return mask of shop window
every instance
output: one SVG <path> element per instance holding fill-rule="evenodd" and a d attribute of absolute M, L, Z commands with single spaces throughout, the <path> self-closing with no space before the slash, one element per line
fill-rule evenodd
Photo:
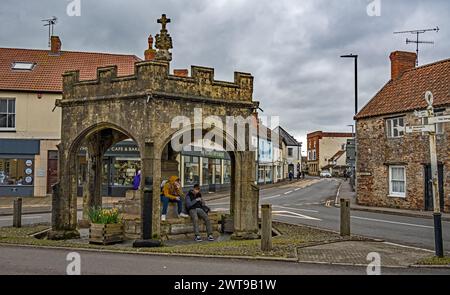
<path fill-rule="evenodd" d="M 210 182 L 209 167 L 209 159 L 207 158 L 203 158 L 202 161 L 202 185 L 209 185 L 211 181 Z"/>
<path fill-rule="evenodd" d="M 222 176 L 221 165 L 221 160 L 219 159 L 214 159 L 214 166 L 215 174 L 214 172 L 215 180 L 214 184 L 220 184 L 222 183 L 221 174 Z"/>
<path fill-rule="evenodd" d="M 231 161 L 229 160 L 223 160 L 224 170 L 224 183 L 227 184 L 231 183 Z"/>
<path fill-rule="evenodd" d="M 14 130 L 16 127 L 16 120 L 15 99 L 0 99 L 0 130 Z"/>
<path fill-rule="evenodd" d="M 184 156 L 184 185 L 187 186 L 191 186 L 195 184 L 199 183 L 199 157 L 189 156 Z"/>
<path fill-rule="evenodd" d="M 33 160 L 21 159 L 0 159 L 0 186 L 14 186 L 29 185 L 33 185 L 34 181 L 33 174 L 34 176 L 34 164 Z"/>
<path fill-rule="evenodd" d="M 114 186 L 133 186 L 133 180 L 137 172 L 140 168 L 140 161 L 135 159 L 117 158 L 113 158 L 112 163 L 113 169 L 111 169 L 111 184 Z M 106 176 L 108 172 L 107 165 L 109 164 L 104 162 L 104 168 L 103 175 Z M 108 182 L 107 179 L 103 179 L 105 184 Z"/>

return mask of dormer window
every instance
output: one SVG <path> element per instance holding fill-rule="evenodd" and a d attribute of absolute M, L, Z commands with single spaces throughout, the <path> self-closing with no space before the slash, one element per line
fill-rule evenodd
<path fill-rule="evenodd" d="M 28 71 L 32 71 L 34 68 L 36 64 L 35 63 L 25 62 L 14 62 L 12 65 L 12 70 Z"/>

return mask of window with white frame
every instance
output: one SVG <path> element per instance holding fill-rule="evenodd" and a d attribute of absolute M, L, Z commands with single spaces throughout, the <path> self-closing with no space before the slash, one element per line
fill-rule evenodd
<path fill-rule="evenodd" d="M 0 130 L 15 130 L 16 126 L 16 120 L 15 99 L 10 99 L 0 98 Z"/>
<path fill-rule="evenodd" d="M 403 166 L 390 166 L 389 169 L 389 192 L 390 196 L 395 197 L 406 197 L 406 168 Z"/>
<path fill-rule="evenodd" d="M 405 122 L 404 117 L 398 117 L 396 118 L 391 118 L 386 120 L 386 125 L 387 137 L 390 138 L 399 138 L 404 136 L 405 132 Z"/>

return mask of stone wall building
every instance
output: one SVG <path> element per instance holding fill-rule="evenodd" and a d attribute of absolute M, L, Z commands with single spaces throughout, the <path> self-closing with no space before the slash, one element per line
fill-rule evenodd
<path fill-rule="evenodd" d="M 432 91 L 435 99 L 434 104 L 436 116 L 449 114 L 450 106 L 450 60 L 445 60 L 416 68 L 416 53 L 395 52 L 390 55 L 392 71 L 390 80 L 360 112 L 356 117 L 357 121 L 357 202 L 362 205 L 420 210 L 433 210 L 433 205 L 430 178 L 430 166 L 429 139 L 426 133 L 405 134 L 405 127 L 424 124 L 426 119 L 421 119 L 415 116 L 414 111 L 427 109 L 427 104 L 424 98 L 426 91 Z M 446 212 L 450 211 L 450 131 L 448 123 L 438 125 L 437 136 L 439 171 L 439 185 L 441 206 Z"/>

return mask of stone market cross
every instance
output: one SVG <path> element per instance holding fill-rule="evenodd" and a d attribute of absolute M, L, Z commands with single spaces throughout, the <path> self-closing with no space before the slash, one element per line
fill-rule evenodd
<path fill-rule="evenodd" d="M 175 116 L 185 116 L 193 120 L 195 109 L 202 109 L 204 116 L 217 116 L 225 122 L 227 116 L 248 118 L 253 115 L 259 104 L 253 100 L 253 78 L 250 74 L 235 72 L 233 82 L 216 81 L 214 77 L 214 69 L 195 66 L 191 66 L 191 76 L 177 76 L 170 74 L 170 61 L 167 54 L 170 47 L 164 46 L 158 49 L 166 54 L 156 55 L 155 59 L 136 63 L 134 74 L 129 76 L 118 76 L 117 66 L 98 68 L 96 80 L 80 81 L 80 71 L 66 72 L 63 77 L 63 98 L 56 103 L 62 110 L 61 142 L 58 147 L 59 151 L 59 182 L 54 187 L 52 206 L 52 229 L 48 238 L 65 239 L 79 236 L 77 228 L 77 199 L 79 184 L 84 187 L 84 196 L 89 207 L 102 206 L 102 161 L 105 153 L 112 145 L 127 139 L 133 140 L 139 148 L 143 180 L 147 179 L 153 191 L 152 198 L 151 228 L 152 238 L 159 238 L 161 229 L 160 210 L 160 182 L 169 175 L 178 175 L 178 164 L 176 160 L 176 154 L 171 147 L 170 142 L 174 134 L 200 132 L 204 134 L 210 131 L 205 129 L 203 124 L 193 124 L 187 128 L 172 129 L 171 122 Z M 238 151 L 233 152 L 229 152 L 232 164 L 230 213 L 234 224 L 234 235 L 240 238 L 254 238 L 258 232 L 258 212 L 259 192 L 255 184 L 255 151 Z M 86 181 L 80 184 L 80 174 L 79 151 L 82 146 L 87 147 L 88 160 Z M 165 27 L 170 20 L 164 14 L 158 22 L 162 24 L 160 42 L 172 42 Z M 137 193 L 143 201 L 144 195 L 145 181 L 141 181 L 140 189 Z M 237 144 L 225 130 L 221 136 Z M 246 138 L 246 146 L 250 145 L 251 138 Z"/>

